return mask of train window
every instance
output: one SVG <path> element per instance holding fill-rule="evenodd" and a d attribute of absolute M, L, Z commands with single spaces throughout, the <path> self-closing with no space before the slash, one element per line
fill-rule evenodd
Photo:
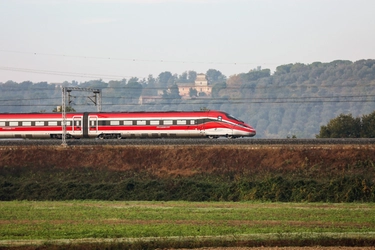
<path fill-rule="evenodd" d="M 5 126 L 5 122 L 0 122 L 0 126 Z"/>
<path fill-rule="evenodd" d="M 22 126 L 31 126 L 31 121 L 25 121 L 27 122 L 22 122 Z"/>
<path fill-rule="evenodd" d="M 153 120 L 155 121 L 151 120 L 150 123 L 150 125 L 159 125 L 159 121 L 157 120 L 158 121 Z"/>
<path fill-rule="evenodd" d="M 177 120 L 177 125 L 185 125 L 186 124 L 186 120 Z"/>
<path fill-rule="evenodd" d="M 17 122 L 11 121 L 13 122 L 9 122 L 9 126 L 18 126 L 18 122 Z"/>
<path fill-rule="evenodd" d="M 146 121 L 144 120 L 138 120 L 137 123 L 137 125 L 146 125 Z"/>
<path fill-rule="evenodd" d="M 123 124 L 126 125 L 133 125 L 133 122 L 131 121 L 123 121 Z"/>
<path fill-rule="evenodd" d="M 196 124 L 196 120 L 190 120 L 190 123 L 191 125 Z"/>
<path fill-rule="evenodd" d="M 44 126 L 44 121 L 36 121 L 35 124 L 35 126 Z"/>
<path fill-rule="evenodd" d="M 121 123 L 118 121 L 110 121 L 110 125 L 118 125 Z"/>
<path fill-rule="evenodd" d="M 57 126 L 57 121 L 49 121 L 48 124 L 48 126 Z"/>
<path fill-rule="evenodd" d="M 242 122 L 244 122 L 240 120 L 232 116 L 233 115 L 226 114 L 229 119 L 232 119 L 236 121 Z"/>
<path fill-rule="evenodd" d="M 109 125 L 109 121 L 101 120 L 99 122 L 98 120 L 98 125 L 101 126 L 108 126 Z"/>
<path fill-rule="evenodd" d="M 164 120 L 163 124 L 166 125 L 173 125 L 173 121 L 171 120 Z"/>
<path fill-rule="evenodd" d="M 73 121 L 73 126 L 80 126 L 81 122 L 82 121 L 74 120 Z"/>
<path fill-rule="evenodd" d="M 202 124 L 207 122 L 211 120 L 205 119 L 198 119 L 197 121 L 196 119 L 196 124 Z"/>

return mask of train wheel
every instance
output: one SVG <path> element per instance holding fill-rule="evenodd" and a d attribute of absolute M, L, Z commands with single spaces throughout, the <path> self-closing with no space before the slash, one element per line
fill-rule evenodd
<path fill-rule="evenodd" d="M 117 137 L 115 137 L 119 140 L 122 139 L 121 135 L 117 135 Z"/>
<path fill-rule="evenodd" d="M 100 139 L 104 139 L 104 135 L 102 134 L 101 134 L 97 137 Z"/>
<path fill-rule="evenodd" d="M 215 135 L 214 135 L 211 135 L 207 136 L 207 138 L 212 139 L 217 139 L 220 137 Z"/>

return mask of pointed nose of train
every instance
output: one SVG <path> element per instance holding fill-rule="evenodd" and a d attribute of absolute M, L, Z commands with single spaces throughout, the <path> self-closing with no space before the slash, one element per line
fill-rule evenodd
<path fill-rule="evenodd" d="M 239 127 L 237 127 L 238 131 L 237 132 L 240 136 L 245 137 L 252 137 L 256 135 L 256 130 L 251 126 L 245 123 L 243 123 L 239 124 Z"/>
<path fill-rule="evenodd" d="M 249 136 L 251 136 L 251 137 L 256 135 L 256 131 L 253 127 L 249 126 L 248 131 L 249 129 Z"/>

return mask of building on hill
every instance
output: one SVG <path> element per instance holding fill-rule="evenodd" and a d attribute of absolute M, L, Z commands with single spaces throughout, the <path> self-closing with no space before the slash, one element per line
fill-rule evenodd
<path fill-rule="evenodd" d="M 49 83 L 49 85 L 54 86 L 56 87 L 54 88 L 61 88 L 62 90 L 63 84 L 62 82 L 58 83 L 57 82 L 55 83 Z"/>
<path fill-rule="evenodd" d="M 177 83 L 177 84 L 179 91 L 179 95 L 180 95 L 182 99 L 189 99 L 190 97 L 190 89 L 196 90 L 198 96 L 202 96 L 203 95 L 207 96 L 211 96 L 212 88 L 212 86 L 209 86 L 205 74 L 197 74 L 197 75 L 196 79 L 194 83 Z"/>
<path fill-rule="evenodd" d="M 141 105 L 146 104 L 154 103 L 158 101 L 162 100 L 162 96 L 161 95 L 153 96 L 145 96 L 141 95 L 139 98 L 138 103 L 139 104 Z"/>

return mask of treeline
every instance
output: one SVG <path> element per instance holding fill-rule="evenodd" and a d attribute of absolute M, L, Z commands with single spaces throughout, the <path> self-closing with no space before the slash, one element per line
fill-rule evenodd
<path fill-rule="evenodd" d="M 372 114 L 364 115 L 361 117 L 353 117 L 352 114 L 344 115 L 346 114 L 341 114 L 337 117 L 329 121 L 329 123 L 325 126 L 321 126 L 320 133 L 315 137 L 320 138 L 375 138 L 375 110 Z"/>
<path fill-rule="evenodd" d="M 372 113 L 375 109 L 375 60 L 361 60 L 354 62 L 342 60 L 327 63 L 316 62 L 311 64 L 296 63 L 278 66 L 273 74 L 269 69 L 252 70 L 246 73 L 241 73 L 227 77 L 218 70 L 210 68 L 206 73 L 209 84 L 212 88 L 212 96 L 207 96 L 197 93 L 197 97 L 187 100 L 182 99 L 178 92 L 177 83 L 188 82 L 194 82 L 197 72 L 191 71 L 184 72 L 179 75 L 167 71 L 160 73 L 156 78 L 151 75 L 146 79 L 133 78 L 106 82 L 100 79 L 80 83 L 76 81 L 64 82 L 62 86 L 74 86 L 96 88 L 102 89 L 102 111 L 142 111 L 199 110 L 203 108 L 222 110 L 228 112 L 256 128 L 258 138 L 283 138 L 295 136 L 299 138 L 314 138 L 319 132 L 321 127 L 340 114 L 350 114 L 354 117 Z M 37 83 L 27 82 L 17 83 L 10 81 L 0 84 L 0 104 L 1 112 L 49 112 L 61 103 L 61 89 L 59 85 L 49 84 L 45 82 Z M 96 110 L 91 101 L 80 93 L 73 92 L 72 105 L 76 111 L 92 111 Z M 139 96 L 148 96 L 149 100 L 139 104 Z"/>
<path fill-rule="evenodd" d="M 240 96 L 245 96 L 250 100 L 250 104 L 243 107 L 246 114 L 250 115 L 252 123 L 257 129 L 258 135 L 265 137 L 282 137 L 295 135 L 299 138 L 307 138 L 314 137 L 319 131 L 320 126 L 326 125 L 329 120 L 341 114 L 351 114 L 356 117 L 364 114 L 368 114 L 375 110 L 375 60 L 362 60 L 354 63 L 347 61 L 336 61 L 329 63 L 314 63 L 309 65 L 299 64 L 280 65 L 272 76 L 247 80 L 252 76 L 252 72 L 240 75 L 241 91 Z"/>

